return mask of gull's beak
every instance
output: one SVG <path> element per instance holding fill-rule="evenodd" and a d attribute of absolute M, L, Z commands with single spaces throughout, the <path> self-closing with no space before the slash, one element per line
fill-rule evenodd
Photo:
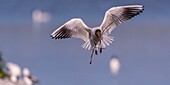
<path fill-rule="evenodd" d="M 27 77 L 34 83 L 39 83 L 39 81 L 35 76 L 31 76 L 31 75 Z"/>

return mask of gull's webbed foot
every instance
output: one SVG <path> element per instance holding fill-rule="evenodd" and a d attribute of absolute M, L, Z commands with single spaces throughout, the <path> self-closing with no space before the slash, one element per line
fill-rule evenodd
<path fill-rule="evenodd" d="M 92 58 L 90 58 L 90 64 L 92 64 Z"/>

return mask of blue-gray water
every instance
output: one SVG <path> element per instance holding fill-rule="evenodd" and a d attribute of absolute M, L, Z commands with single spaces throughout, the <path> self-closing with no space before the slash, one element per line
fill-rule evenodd
<path fill-rule="evenodd" d="M 40 81 L 40 85 L 108 85 L 169 85 L 170 83 L 169 78 L 170 80 L 170 67 L 169 69 L 170 64 L 169 59 L 170 61 L 170 45 L 169 47 L 170 41 L 169 37 L 170 35 L 170 26 L 169 21 L 170 10 L 168 10 L 170 1 L 168 0 L 161 1 L 159 0 L 92 0 L 88 0 L 84 1 L 78 0 L 34 0 L 0 0 L 0 51 L 2 51 L 6 61 L 12 61 L 22 66 L 20 67 L 29 67 L 32 73 L 38 77 Z M 104 51 L 102 55 L 92 57 L 94 61 L 92 65 L 89 65 L 89 59 L 91 51 L 84 50 L 81 46 L 83 43 L 83 41 L 78 39 L 54 40 L 50 39 L 50 34 L 58 27 L 67 21 L 74 17 L 79 17 L 83 19 L 86 24 L 90 27 L 100 25 L 103 19 L 104 14 L 106 10 L 113 6 L 123 5 L 127 5 L 130 4 L 141 4 L 145 6 L 144 12 L 140 15 L 134 18 L 119 26 L 111 34 L 115 37 L 115 41 L 108 47 Z M 32 11 L 35 9 L 39 9 L 43 11 L 51 13 L 52 19 L 48 23 L 44 23 L 39 26 L 39 28 L 33 28 L 32 23 Z M 117 55 L 119 58 L 122 66 L 118 75 L 113 79 L 109 71 L 109 60 L 112 55 Z"/>

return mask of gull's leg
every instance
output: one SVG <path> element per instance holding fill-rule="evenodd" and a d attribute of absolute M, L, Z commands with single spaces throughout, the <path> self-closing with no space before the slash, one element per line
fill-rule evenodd
<path fill-rule="evenodd" d="M 101 39 L 100 39 L 99 43 L 101 47 L 100 48 L 100 53 L 102 53 L 102 50 Z"/>
<path fill-rule="evenodd" d="M 96 49 L 95 52 L 96 56 L 98 54 Z"/>
<path fill-rule="evenodd" d="M 90 57 L 90 64 L 92 64 L 92 57 Z"/>
<path fill-rule="evenodd" d="M 92 63 L 92 59 L 95 48 L 95 46 L 92 51 L 92 53 L 90 59 L 90 65 Z"/>
<path fill-rule="evenodd" d="M 102 53 L 102 48 L 100 48 L 100 53 Z"/>

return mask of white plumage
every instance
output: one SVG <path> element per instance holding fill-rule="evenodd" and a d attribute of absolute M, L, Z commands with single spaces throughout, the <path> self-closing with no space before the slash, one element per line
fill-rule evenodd
<path fill-rule="evenodd" d="M 23 79 L 26 84 L 27 85 L 33 85 L 34 83 L 38 83 L 38 81 L 35 76 L 33 76 L 30 74 L 30 70 L 28 68 L 24 68 L 23 71 Z"/>
<path fill-rule="evenodd" d="M 0 85 L 34 85 L 35 83 L 38 83 L 38 80 L 33 76 L 30 74 L 30 72 L 28 68 L 25 68 L 23 69 L 23 78 L 18 79 L 17 82 L 11 81 L 11 79 L 9 79 L 7 76 L 6 78 L 3 79 L 0 79 Z M 11 66 L 10 64 L 7 64 Z M 11 70 L 14 71 L 14 69 Z M 13 68 L 14 66 L 12 66 Z M 13 65 L 13 64 L 12 64 Z"/>
<path fill-rule="evenodd" d="M 108 11 L 106 11 L 103 22 L 102 23 L 99 27 L 90 28 L 81 20 L 83 19 L 78 18 L 74 18 L 67 22 L 63 25 L 56 29 L 51 35 L 51 37 L 55 39 L 72 38 L 77 38 L 82 39 L 85 43 L 81 46 L 84 48 L 89 50 L 91 49 L 93 50 L 92 53 L 91 58 L 93 54 L 93 53 L 94 49 L 96 54 L 97 54 L 97 50 L 100 49 L 100 53 L 102 53 L 102 49 L 105 48 L 110 45 L 111 42 L 112 44 L 113 39 L 110 35 L 113 29 L 118 25 L 126 21 L 139 14 L 143 11 L 144 7 L 145 6 L 139 5 L 130 5 L 128 6 L 119 6 L 110 8 Z"/>
<path fill-rule="evenodd" d="M 11 62 L 8 62 L 6 65 L 6 66 L 8 70 L 8 74 L 10 78 L 11 81 L 15 83 L 16 83 L 21 75 L 21 67 L 20 69 L 19 65 L 16 64 Z"/>

